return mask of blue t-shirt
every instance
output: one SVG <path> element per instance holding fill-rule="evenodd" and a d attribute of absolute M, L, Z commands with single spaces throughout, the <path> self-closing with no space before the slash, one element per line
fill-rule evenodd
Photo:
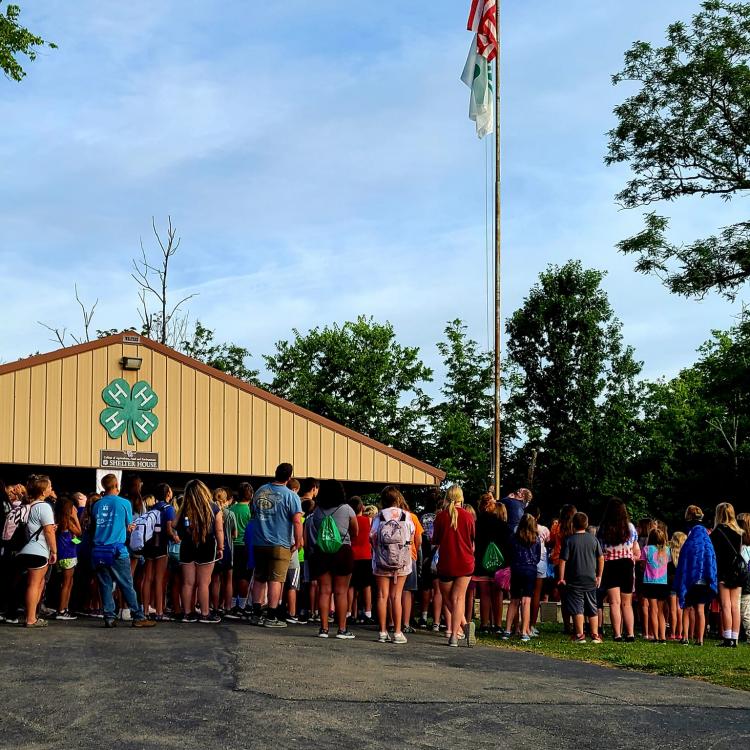
<path fill-rule="evenodd" d="M 122 497 L 114 495 L 105 495 L 93 505 L 92 511 L 95 521 L 94 546 L 125 546 L 127 527 L 132 521 L 132 507 L 130 501 Z"/>
<path fill-rule="evenodd" d="M 512 532 L 516 531 L 525 512 L 525 505 L 523 501 L 514 498 L 506 497 L 501 499 L 501 503 L 506 507 L 507 515 L 507 522 Z"/>
<path fill-rule="evenodd" d="M 253 512 L 252 541 L 254 546 L 279 546 L 290 549 L 293 532 L 293 519 L 295 515 L 302 513 L 300 500 L 297 494 L 284 485 L 269 483 L 261 487 L 256 491 L 253 501 Z"/>

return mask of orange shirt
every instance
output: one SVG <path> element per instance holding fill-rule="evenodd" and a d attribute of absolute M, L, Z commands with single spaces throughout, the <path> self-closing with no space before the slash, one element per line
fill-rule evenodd
<path fill-rule="evenodd" d="M 415 562 L 418 558 L 418 553 L 421 546 L 421 541 L 424 529 L 418 518 L 415 514 L 410 512 L 410 515 L 414 524 L 415 529 L 415 533 L 412 539 L 411 552 L 412 558 Z"/>

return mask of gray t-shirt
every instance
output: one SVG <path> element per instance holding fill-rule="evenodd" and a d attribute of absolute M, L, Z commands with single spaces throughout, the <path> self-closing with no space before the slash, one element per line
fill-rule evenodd
<path fill-rule="evenodd" d="M 325 516 L 332 516 L 341 536 L 343 545 L 351 545 L 351 539 L 349 531 L 349 527 L 350 519 L 357 516 L 349 504 L 344 504 L 334 509 L 324 510 L 318 506 L 305 523 L 305 527 L 307 535 L 307 546 L 310 550 L 314 549 L 319 529 Z"/>
<path fill-rule="evenodd" d="M 560 559 L 566 561 L 565 574 L 566 586 L 577 589 L 590 590 L 596 587 L 597 560 L 603 553 L 598 539 L 590 533 L 574 533 L 566 538 L 561 548 Z"/>
<path fill-rule="evenodd" d="M 48 558 L 50 551 L 43 531 L 39 531 L 45 526 L 55 524 L 54 513 L 50 505 L 43 501 L 32 504 L 30 508 L 27 526 L 27 532 L 29 540 L 21 550 L 20 554 L 36 555 Z"/>

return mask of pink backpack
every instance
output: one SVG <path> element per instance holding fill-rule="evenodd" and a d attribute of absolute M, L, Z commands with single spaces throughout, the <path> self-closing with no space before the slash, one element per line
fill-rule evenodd
<path fill-rule="evenodd" d="M 407 518 L 406 513 L 402 511 L 399 519 L 386 520 L 381 510 L 378 516 L 380 522 L 378 528 L 375 540 L 374 553 L 377 569 L 395 572 L 411 565 L 411 536 L 406 522 Z"/>

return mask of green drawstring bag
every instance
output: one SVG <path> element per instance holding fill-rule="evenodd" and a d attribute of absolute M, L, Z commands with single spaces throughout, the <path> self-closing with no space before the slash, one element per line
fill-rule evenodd
<path fill-rule="evenodd" d="M 502 553 L 495 543 L 490 542 L 486 549 L 482 559 L 482 567 L 489 573 L 493 574 L 504 566 L 505 561 Z"/>
<path fill-rule="evenodd" d="M 319 529 L 316 540 L 316 546 L 319 551 L 328 554 L 336 553 L 342 546 L 342 537 L 332 515 L 325 516 Z"/>

